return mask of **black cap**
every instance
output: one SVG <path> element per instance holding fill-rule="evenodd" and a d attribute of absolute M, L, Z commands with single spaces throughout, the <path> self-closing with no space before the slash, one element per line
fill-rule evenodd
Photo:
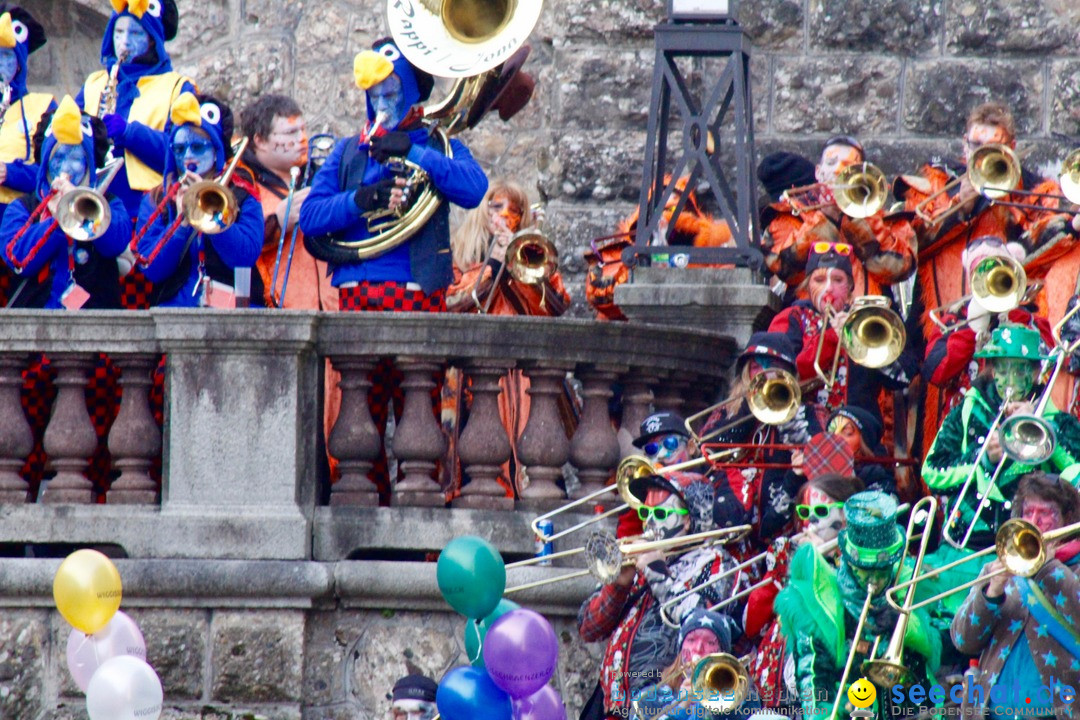
<path fill-rule="evenodd" d="M 647 417 L 641 424 L 639 437 L 632 442 L 635 447 L 642 448 L 652 439 L 660 435 L 676 434 L 689 439 L 689 434 L 685 427 L 685 419 L 676 413 L 664 411 L 655 413 Z"/>
<path fill-rule="evenodd" d="M 774 202 L 778 201 L 782 193 L 786 190 L 816 183 L 815 164 L 803 156 L 788 152 L 777 152 L 766 156 L 759 164 L 757 170 L 757 176 Z"/>
<path fill-rule="evenodd" d="M 863 442 L 871 449 L 875 447 L 880 443 L 883 430 L 882 424 L 874 415 L 864 408 L 852 405 L 846 405 L 831 413 L 826 428 L 836 417 L 843 417 L 853 422 L 861 434 Z"/>
<path fill-rule="evenodd" d="M 747 361 L 757 355 L 771 357 L 786 363 L 794 370 L 796 366 L 796 350 L 791 340 L 786 334 L 778 332 L 756 332 L 751 335 L 746 348 L 740 355 L 736 362 L 736 373 L 740 372 Z"/>
<path fill-rule="evenodd" d="M 400 679 L 394 684 L 392 692 L 392 700 L 410 699 L 431 702 L 435 702 L 438 685 L 434 680 L 425 676 L 416 674 L 410 674 Z"/>

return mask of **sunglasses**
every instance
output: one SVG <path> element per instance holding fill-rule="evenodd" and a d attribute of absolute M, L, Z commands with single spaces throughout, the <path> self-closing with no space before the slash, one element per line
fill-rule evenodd
<path fill-rule="evenodd" d="M 672 508 L 657 506 L 653 506 L 641 505 L 638 510 L 638 516 L 643 521 L 647 521 L 651 516 L 658 521 L 665 521 L 670 515 L 682 516 L 690 514 L 688 508 Z"/>
<path fill-rule="evenodd" d="M 674 451 L 679 448 L 680 444 L 684 441 L 680 438 L 674 435 L 670 435 L 663 438 L 662 442 L 651 441 L 645 444 L 643 448 L 646 455 L 653 456 L 657 455 L 662 448 L 670 451 Z"/>
<path fill-rule="evenodd" d="M 796 505 L 796 514 L 802 520 L 808 520 L 812 516 L 818 519 L 823 519 L 827 518 L 833 508 L 842 508 L 844 503 L 827 503 L 823 504 L 807 505 L 802 504 Z"/>
<path fill-rule="evenodd" d="M 844 256 L 850 255 L 852 251 L 852 246 L 847 243 L 834 243 L 826 241 L 818 241 L 813 244 L 812 249 L 815 254 L 824 254 L 831 251 Z"/>
<path fill-rule="evenodd" d="M 213 144 L 207 140 L 200 140 L 189 143 L 174 143 L 172 146 L 172 151 L 175 156 L 182 156 L 190 152 L 197 155 L 203 154 L 209 151 L 213 150 Z"/>

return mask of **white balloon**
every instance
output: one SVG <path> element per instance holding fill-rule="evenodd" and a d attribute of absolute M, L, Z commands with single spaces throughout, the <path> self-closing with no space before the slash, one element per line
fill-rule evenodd
<path fill-rule="evenodd" d="M 91 720 L 158 720 L 162 710 L 163 692 L 159 678 L 153 669 L 141 659 L 131 656 L 117 656 L 103 663 L 93 675 L 86 692 L 87 711 Z"/>
<path fill-rule="evenodd" d="M 74 629 L 69 636 L 66 655 L 69 670 L 79 689 L 85 692 L 94 673 L 106 660 L 123 655 L 130 655 L 145 660 L 146 650 L 144 638 L 138 626 L 131 618 L 121 611 L 117 611 L 106 627 L 90 636 Z"/>

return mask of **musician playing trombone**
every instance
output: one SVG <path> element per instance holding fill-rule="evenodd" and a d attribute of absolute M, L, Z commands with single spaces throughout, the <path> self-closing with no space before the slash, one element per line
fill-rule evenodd
<path fill-rule="evenodd" d="M 897 503 L 891 496 L 873 490 L 854 494 L 843 504 L 847 527 L 838 535 L 841 563 L 835 571 L 810 543 L 800 546 L 792 560 L 788 585 L 778 594 L 774 605 L 794 661 L 795 689 L 806 715 L 824 716 L 828 720 L 850 716 L 845 707 L 848 686 L 862 675 L 861 664 L 888 643 L 900 616 L 887 604 L 884 591 L 898 579 L 910 573 L 909 565 L 899 566 L 907 537 L 896 523 Z M 921 609 L 903 631 L 904 661 L 913 680 L 929 687 L 940 660 L 941 638 Z M 893 706 L 889 687 L 877 687 L 876 716 L 882 720 L 901 710 Z"/>
<path fill-rule="evenodd" d="M 1080 581 L 1076 575 L 1080 562 L 1080 540 L 1046 541 L 1048 560 L 1033 576 L 1024 578 L 1005 573 L 971 588 L 952 624 L 951 637 L 960 652 L 979 656 L 979 686 L 964 696 L 964 710 L 987 711 L 991 714 L 1036 717 L 1071 715 L 1080 683 Z M 1054 475 L 1036 472 L 1021 477 L 1010 514 L 1033 524 L 1042 535 L 1080 520 L 1080 495 L 1071 484 Z M 984 566 L 983 575 L 1004 568 L 1001 559 L 995 559 Z M 1000 689 L 991 696 L 991 688 L 996 685 Z"/>
<path fill-rule="evenodd" d="M 635 694 L 657 681 L 664 669 L 672 665 L 678 654 L 678 632 L 662 622 L 660 607 L 667 600 L 735 565 L 723 547 L 714 546 L 695 549 L 675 555 L 652 551 L 637 555 L 635 564 L 625 567 L 612 583 L 600 586 L 583 604 L 578 615 L 579 635 L 584 642 L 608 641 L 601 667 L 600 683 L 580 716 L 584 719 L 595 720 L 624 716 Z M 665 476 L 644 476 L 631 481 L 631 491 L 645 503 L 638 513 L 643 519 L 646 537 L 655 540 L 666 540 L 712 529 L 713 489 L 711 483 L 694 474 L 673 473 Z M 689 595 L 670 613 L 677 625 L 697 607 L 715 604 L 736 590 L 742 580 L 732 573 L 727 579 Z M 722 614 L 733 636 L 740 632 L 733 615 Z M 736 607 L 730 607 L 727 612 L 737 613 Z"/>
<path fill-rule="evenodd" d="M 993 544 L 995 532 L 1012 513 L 1014 496 L 1019 478 L 1035 468 L 1004 456 L 1000 433 L 989 431 L 1013 415 L 1033 413 L 1042 360 L 1046 359 L 1037 331 L 1022 327 L 1005 326 L 994 329 L 988 344 L 974 356 L 986 360 L 987 371 L 977 378 L 961 403 L 949 412 L 923 464 L 922 478 L 932 492 L 944 497 L 947 521 L 943 529 L 962 550 L 945 542 L 926 558 L 931 566 L 940 566 L 971 553 L 974 549 Z M 1043 414 L 1055 432 L 1056 442 L 1051 458 L 1038 467 L 1047 471 L 1060 473 L 1067 482 L 1074 483 L 1080 471 L 1080 425 L 1075 418 L 1060 412 L 1050 403 Z M 943 575 L 946 585 L 955 586 L 974 577 L 978 569 L 962 565 Z M 944 600 L 945 614 L 952 614 L 961 601 L 958 596 Z M 969 478 L 971 487 L 959 497 Z"/>
<path fill-rule="evenodd" d="M 865 162 L 865 152 L 858 140 L 849 136 L 835 136 L 826 141 L 815 169 L 816 184 L 793 189 L 762 211 L 763 243 L 769 250 L 765 258 L 768 269 L 804 298 L 800 285 L 811 270 L 807 265 L 813 244 L 820 242 L 849 244 L 853 249 L 852 270 L 854 295 L 881 295 L 886 288 L 909 277 L 915 270 L 915 235 L 907 215 L 887 214 L 883 207 L 866 209 L 868 216 L 854 217 L 844 213 L 835 198 L 842 192 L 840 177 L 841 171 Z M 785 168 L 767 166 L 764 162 L 758 173 L 767 185 L 776 183 L 771 175 Z"/>

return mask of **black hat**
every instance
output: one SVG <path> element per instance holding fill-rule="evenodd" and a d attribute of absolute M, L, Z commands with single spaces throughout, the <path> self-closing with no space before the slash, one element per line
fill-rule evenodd
<path fill-rule="evenodd" d="M 641 423 L 639 436 L 632 443 L 635 447 L 642 448 L 655 437 L 662 435 L 675 434 L 689 438 L 689 434 L 685 426 L 685 419 L 676 413 L 664 411 L 655 413 L 649 416 Z"/>
<path fill-rule="evenodd" d="M 853 278 L 853 271 L 849 248 L 849 254 L 842 254 L 838 252 L 832 247 L 824 253 L 817 253 L 812 246 L 807 260 L 805 272 L 808 277 L 819 267 L 839 269 L 847 274 L 849 278 Z"/>
<path fill-rule="evenodd" d="M 774 202 L 778 201 L 783 191 L 793 188 L 816 183 L 815 164 L 803 156 L 788 152 L 777 152 L 766 156 L 759 164 L 757 170 L 757 176 Z"/>
<path fill-rule="evenodd" d="M 850 405 L 845 405 L 832 413 L 826 426 L 830 425 L 835 418 L 842 417 L 849 419 L 858 429 L 862 437 L 863 442 L 870 448 L 874 448 L 880 443 L 883 430 L 882 424 L 872 413 L 861 407 Z"/>
<path fill-rule="evenodd" d="M 164 40 L 169 41 L 174 40 L 178 32 L 179 16 L 178 8 L 174 0 L 164 0 L 162 4 L 162 21 L 164 32 Z"/>
<path fill-rule="evenodd" d="M 778 332 L 755 332 L 751 336 L 745 350 L 741 353 L 736 362 L 736 374 L 740 373 L 745 363 L 755 356 L 766 356 L 774 358 L 789 364 L 793 370 L 796 366 L 796 351 L 790 339 L 786 334 Z"/>
<path fill-rule="evenodd" d="M 435 702 L 438 685 L 434 680 L 425 676 L 416 674 L 410 674 L 400 679 L 394 684 L 392 692 L 392 700 L 410 699 L 431 702 Z"/>
<path fill-rule="evenodd" d="M 727 615 L 700 607 L 696 607 L 681 622 L 679 637 L 679 643 L 680 647 L 690 633 L 700 629 L 706 629 L 713 633 L 719 643 L 719 652 L 730 652 L 732 639 L 731 619 Z"/>

